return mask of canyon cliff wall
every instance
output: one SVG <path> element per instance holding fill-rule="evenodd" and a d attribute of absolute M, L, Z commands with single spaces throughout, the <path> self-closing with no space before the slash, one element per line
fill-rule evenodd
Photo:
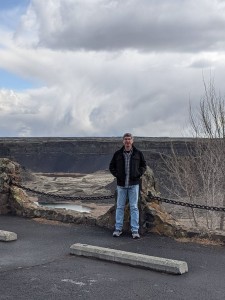
<path fill-rule="evenodd" d="M 107 137 L 95 138 L 43 138 L 0 138 L 0 157 L 5 157 L 17 162 L 22 166 L 34 172 L 63 172 L 90 173 L 95 171 L 108 169 L 109 163 L 114 152 L 122 146 L 122 138 L 111 138 Z M 168 154 L 171 152 L 171 141 L 180 155 L 186 154 L 186 143 L 191 143 L 193 139 L 179 138 L 158 138 L 136 137 L 134 143 L 136 147 L 143 151 L 148 165 L 152 168 L 156 178 L 163 177 L 160 173 L 160 165 L 163 164 L 159 153 Z"/>

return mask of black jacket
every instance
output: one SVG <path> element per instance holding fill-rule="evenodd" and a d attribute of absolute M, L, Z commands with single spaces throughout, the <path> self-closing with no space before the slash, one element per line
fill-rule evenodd
<path fill-rule="evenodd" d="M 130 160 L 130 170 L 129 185 L 134 185 L 139 184 L 140 180 L 140 178 L 144 173 L 146 170 L 146 162 L 145 160 L 142 152 L 133 146 L 133 151 Z M 109 166 L 109 169 L 113 176 L 117 177 L 117 185 L 121 186 L 125 186 L 125 161 L 123 151 L 124 151 L 124 147 L 122 147 L 122 148 L 115 152 Z"/>

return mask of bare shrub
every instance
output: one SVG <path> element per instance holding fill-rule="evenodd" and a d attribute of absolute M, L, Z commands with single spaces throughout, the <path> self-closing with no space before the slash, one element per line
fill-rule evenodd
<path fill-rule="evenodd" d="M 203 204 L 211 206 L 220 206 L 225 207 L 225 116 L 225 103 L 223 98 L 216 92 L 214 82 L 211 77 L 207 85 L 203 77 L 204 89 L 204 95 L 200 101 L 198 112 L 194 112 L 190 104 L 190 121 L 193 137 L 192 142 L 186 144 L 187 155 L 183 156 L 177 153 L 173 144 L 171 147 L 171 155 L 162 157 L 166 167 L 166 171 L 168 175 L 168 181 L 166 187 L 170 195 L 192 203 Z M 207 229 L 224 229 L 224 213 L 208 211 L 200 212 L 192 208 L 190 218 L 196 226 L 202 226 L 202 220 Z"/>

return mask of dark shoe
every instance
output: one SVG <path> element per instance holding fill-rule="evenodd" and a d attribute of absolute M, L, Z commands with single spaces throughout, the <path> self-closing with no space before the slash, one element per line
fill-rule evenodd
<path fill-rule="evenodd" d="M 133 239 L 139 239 L 140 237 L 139 233 L 137 232 L 132 232 L 132 235 Z"/>
<path fill-rule="evenodd" d="M 122 233 L 123 232 L 119 230 L 115 230 L 113 233 L 113 237 L 119 237 Z"/>

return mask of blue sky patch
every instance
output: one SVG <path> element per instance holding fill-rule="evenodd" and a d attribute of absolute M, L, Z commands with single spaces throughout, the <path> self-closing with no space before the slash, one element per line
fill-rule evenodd
<path fill-rule="evenodd" d="M 0 3 L 0 10 L 7 10 L 17 7 L 27 7 L 30 2 L 30 0 L 1 0 Z"/>
<path fill-rule="evenodd" d="M 30 2 L 30 0 L 0 0 L 0 27 L 7 29 L 5 28 L 7 28 L 11 30 L 15 30 L 17 28 L 18 24 L 20 21 L 21 15 L 25 13 Z"/>
<path fill-rule="evenodd" d="M 40 87 L 40 84 L 38 84 L 31 80 L 24 79 L 16 75 L 2 69 L 0 69 L 0 88 L 6 89 L 19 90 L 23 90 L 33 88 Z"/>

